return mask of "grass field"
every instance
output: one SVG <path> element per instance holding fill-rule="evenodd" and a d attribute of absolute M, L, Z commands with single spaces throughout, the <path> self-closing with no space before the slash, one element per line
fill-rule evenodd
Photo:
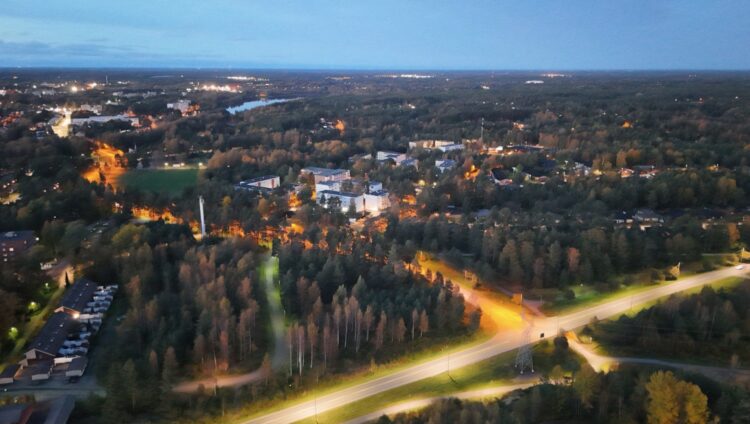
<path fill-rule="evenodd" d="M 119 182 L 124 186 L 128 188 L 167 194 L 172 196 L 181 194 L 184 189 L 194 186 L 196 184 L 199 172 L 198 168 L 182 168 L 180 169 L 153 169 L 131 170 L 121 176 Z"/>

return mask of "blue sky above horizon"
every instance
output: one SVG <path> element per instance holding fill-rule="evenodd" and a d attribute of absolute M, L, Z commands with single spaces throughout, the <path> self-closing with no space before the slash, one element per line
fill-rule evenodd
<path fill-rule="evenodd" d="M 633 0 L 626 2 L 587 0 L 429 0 L 300 0 L 196 1 L 132 0 L 127 2 L 31 0 L 5 0 L 0 15 L 0 66 L 133 67 L 197 67 L 355 69 L 585 69 L 598 70 L 703 69 L 750 70 L 750 0 Z"/>

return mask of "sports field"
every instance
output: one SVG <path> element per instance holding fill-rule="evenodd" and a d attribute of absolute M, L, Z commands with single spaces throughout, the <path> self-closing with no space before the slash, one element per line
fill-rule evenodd
<path fill-rule="evenodd" d="M 167 194 L 172 195 L 180 195 L 184 189 L 194 186 L 197 182 L 199 168 L 182 168 L 180 169 L 149 169 L 131 170 L 121 176 L 119 181 L 121 185 L 128 188 Z"/>

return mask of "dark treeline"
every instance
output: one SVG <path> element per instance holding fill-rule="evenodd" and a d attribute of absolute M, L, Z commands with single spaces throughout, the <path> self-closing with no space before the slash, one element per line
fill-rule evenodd
<path fill-rule="evenodd" d="M 685 217 L 664 226 L 651 228 L 645 231 L 614 224 L 611 219 L 564 219 L 558 215 L 547 213 L 525 214 L 503 209 L 493 213 L 493 219 L 477 222 L 453 222 L 444 218 L 431 218 L 426 221 L 392 219 L 386 235 L 402 243 L 409 241 L 422 248 L 435 252 L 445 252 L 457 262 L 472 266 L 488 279 L 498 276 L 507 282 L 535 288 L 550 287 L 564 288 L 576 282 L 608 284 L 619 274 L 700 259 L 701 252 L 721 252 L 727 250 L 740 240 L 747 240 L 748 232 L 734 224 L 710 226 L 705 231 L 698 220 Z M 713 265 L 708 262 L 704 265 L 709 269 Z M 472 254 L 468 259 L 462 253 Z"/>

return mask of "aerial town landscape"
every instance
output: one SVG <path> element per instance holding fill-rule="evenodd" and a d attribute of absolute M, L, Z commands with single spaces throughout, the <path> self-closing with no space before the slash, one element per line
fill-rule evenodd
<path fill-rule="evenodd" d="M 750 61 L 740 49 L 695 51 L 705 62 L 676 62 L 653 46 L 654 66 L 618 61 L 614 67 L 574 61 L 551 66 L 511 62 L 461 62 L 473 49 L 449 62 L 407 62 L 383 53 L 384 65 L 372 65 L 365 53 L 327 62 L 283 62 L 250 66 L 196 53 L 195 63 L 154 53 L 149 62 L 120 63 L 129 48 L 94 39 L 80 45 L 51 42 L 46 60 L 28 53 L 44 43 L 14 39 L 49 24 L 57 30 L 75 22 L 40 14 L 38 22 L 20 13 L 0 13 L 0 92 L 0 424 L 51 423 L 308 423 L 750 423 L 750 71 Z M 746 27 L 732 15 L 749 16 L 750 4 L 713 9 L 701 0 L 703 8 L 659 9 L 662 19 L 710 23 L 700 37 L 723 39 L 715 20 Z M 393 19 L 446 20 L 462 6 L 445 2 L 431 16 Z M 431 30 L 423 45 L 454 55 L 451 44 Z M 395 3 L 347 6 L 376 16 Z M 176 46 L 155 42 L 153 49 L 202 49 L 201 43 Z M 275 20 L 306 21 L 283 6 Z M 236 19 L 229 13 L 204 17 L 227 25 Z M 127 27 L 136 39 L 152 19 Z M 694 49 L 695 42 L 669 42 L 660 47 Z M 289 46 L 306 46 L 304 31 L 290 42 Z M 745 29 L 731 38 L 750 43 Z M 99 25 L 96 13 L 80 25 Z M 609 15 L 597 5 L 585 13 Z M 174 13 L 192 20 L 195 10 Z M 157 6 L 166 15 L 178 7 Z M 351 31 L 352 44 L 365 42 Z"/>

